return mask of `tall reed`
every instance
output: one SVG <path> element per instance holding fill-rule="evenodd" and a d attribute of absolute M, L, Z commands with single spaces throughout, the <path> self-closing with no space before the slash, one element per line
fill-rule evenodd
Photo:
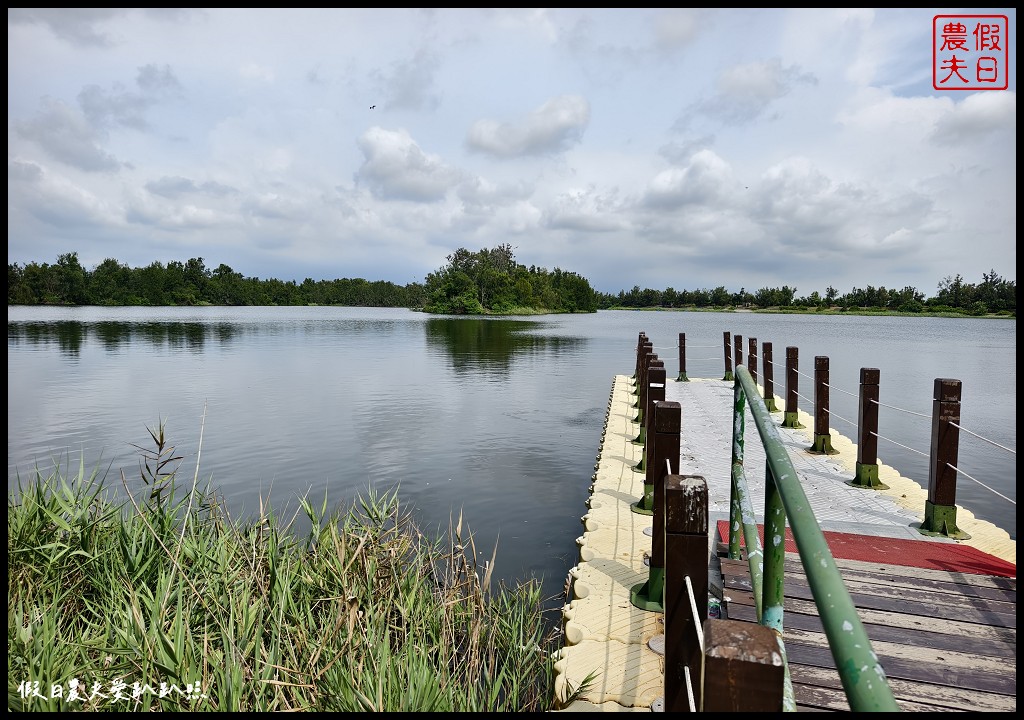
<path fill-rule="evenodd" d="M 175 457 L 160 425 L 140 463 L 143 490 L 121 477 L 125 492 L 113 492 L 98 471 L 88 472 L 82 464 L 71 478 L 60 466 L 50 473 L 37 472 L 8 496 L 9 710 L 116 709 L 120 710 L 267 711 L 303 710 L 532 712 L 553 709 L 553 658 L 560 635 L 546 619 L 539 581 L 491 587 L 492 558 L 481 566 L 472 538 L 459 516 L 442 538 L 426 538 L 400 504 L 397 490 L 380 493 L 371 488 L 348 508 L 331 509 L 301 497 L 300 511 L 287 522 L 266 504 L 255 517 L 235 521 L 211 487 L 183 489 L 176 481 Z"/>

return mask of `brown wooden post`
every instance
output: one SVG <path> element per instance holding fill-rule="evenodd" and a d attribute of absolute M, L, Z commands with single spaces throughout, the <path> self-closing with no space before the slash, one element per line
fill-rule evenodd
<path fill-rule="evenodd" d="M 651 378 L 650 383 L 648 410 L 649 414 L 647 423 L 645 444 L 641 462 L 635 469 L 645 472 L 642 497 L 631 505 L 632 512 L 645 515 L 653 515 L 655 511 L 654 497 L 656 484 L 665 473 L 665 459 L 674 460 L 674 464 L 678 465 L 680 445 L 677 430 L 675 440 L 651 436 L 655 433 L 654 425 L 667 423 L 666 419 L 658 420 L 653 415 L 656 407 L 665 405 L 665 383 L 666 375 L 663 368 L 651 368 L 649 374 Z M 666 409 L 663 414 L 670 412 Z"/>
<path fill-rule="evenodd" d="M 723 379 L 725 381 L 730 381 L 734 380 L 733 374 L 731 354 L 732 350 L 731 345 L 731 333 L 727 331 L 723 332 L 724 340 L 724 350 L 725 372 Z"/>
<path fill-rule="evenodd" d="M 646 381 L 646 389 L 644 393 L 645 403 L 645 412 L 640 435 L 635 442 L 644 446 L 640 461 L 633 469 L 638 472 L 644 472 L 649 464 L 647 458 L 650 446 L 649 436 L 652 419 L 653 401 L 665 399 L 665 382 L 666 374 L 663 361 L 655 359 L 650 364 L 645 375 Z"/>
<path fill-rule="evenodd" d="M 664 599 L 665 619 L 665 684 L 664 712 L 689 712 L 689 698 L 686 680 L 687 668 L 694 695 L 694 707 L 700 710 L 702 703 L 702 686 L 703 650 L 697 630 L 703 628 L 708 611 L 709 513 L 707 484 L 704 477 L 692 475 L 669 475 L 664 480 L 664 542 L 665 564 Z M 694 618 L 686 581 L 689 577 L 697 612 Z"/>
<path fill-rule="evenodd" d="M 639 376 L 639 370 L 641 354 L 641 349 L 647 338 L 645 331 L 639 331 L 638 341 L 636 349 L 636 363 L 634 375 L 631 377 L 635 381 Z"/>
<path fill-rule="evenodd" d="M 786 400 L 784 418 L 782 426 L 788 428 L 800 428 L 805 427 L 799 422 L 798 399 L 798 348 L 790 345 L 786 350 Z"/>
<path fill-rule="evenodd" d="M 679 466 L 681 407 L 677 402 L 659 401 L 652 410 L 652 415 L 656 414 L 650 432 L 652 436 L 652 461 L 649 465 L 648 479 L 653 483 L 652 491 L 653 507 L 652 549 L 649 561 L 649 576 L 647 582 L 631 587 L 631 602 L 638 608 L 660 612 L 664 611 L 664 582 L 666 563 L 664 534 L 665 530 L 664 482 L 666 477 L 678 472 Z M 708 576 L 706 564 L 704 575 Z M 705 538 L 705 553 L 708 544 Z"/>
<path fill-rule="evenodd" d="M 703 681 L 703 712 L 782 712 L 784 703 L 784 663 L 778 637 L 773 630 L 760 624 L 723 619 L 708 619 L 704 625 L 705 651 Z"/>
<path fill-rule="evenodd" d="M 642 377 L 646 360 L 647 353 L 653 353 L 653 343 L 649 340 L 645 340 L 639 348 L 637 361 L 636 378 L 633 394 L 639 396 L 642 385 Z M 634 407 L 638 406 L 635 402 Z"/>
<path fill-rule="evenodd" d="M 757 383 L 757 342 L 756 338 L 748 338 L 748 369 L 756 386 Z"/>
<path fill-rule="evenodd" d="M 676 381 L 688 382 L 688 378 L 686 372 L 686 344 L 685 333 L 679 333 L 678 354 L 679 352 L 679 374 Z"/>
<path fill-rule="evenodd" d="M 961 395 L 961 380 L 937 378 L 934 382 L 928 494 L 925 509 L 925 517 L 921 527 L 921 533 L 946 536 L 965 540 L 971 536 L 956 526 L 956 486 L 958 454 Z"/>
<path fill-rule="evenodd" d="M 743 363 L 742 335 L 733 335 L 734 343 L 734 367 L 739 368 Z"/>
<path fill-rule="evenodd" d="M 860 368 L 860 389 L 858 419 L 858 446 L 854 477 L 850 484 L 856 486 L 877 489 L 887 489 L 888 487 L 880 481 L 878 472 L 877 449 L 878 444 L 879 392 L 880 371 L 876 368 Z"/>
<path fill-rule="evenodd" d="M 829 430 L 829 358 L 825 356 L 815 356 L 815 412 L 814 435 L 813 443 L 809 450 L 814 453 L 825 454 L 839 454 L 832 446 Z"/>
<path fill-rule="evenodd" d="M 639 445 L 645 445 L 647 421 L 646 420 L 646 413 L 648 408 L 649 376 L 650 370 L 657 367 L 664 368 L 664 362 L 658 358 L 657 354 L 649 353 L 645 360 L 644 366 L 642 370 L 642 381 L 641 394 L 638 399 L 638 403 L 640 408 L 637 415 L 633 420 L 640 424 L 640 430 L 638 435 L 632 442 Z M 643 466 L 642 459 L 635 469 L 642 472 Z"/>
<path fill-rule="evenodd" d="M 772 342 L 762 342 L 762 364 L 764 372 L 764 399 L 767 409 L 771 412 L 778 412 L 778 408 L 776 404 L 775 397 L 773 374 L 773 365 Z"/>
<path fill-rule="evenodd" d="M 646 342 L 642 349 L 643 354 L 640 359 L 640 365 L 638 371 L 637 382 L 635 392 L 637 398 L 632 407 L 643 409 L 642 396 L 645 384 L 644 379 L 647 367 L 650 361 L 651 357 L 656 357 L 651 342 Z M 636 421 L 642 419 L 642 409 L 634 419 Z"/>

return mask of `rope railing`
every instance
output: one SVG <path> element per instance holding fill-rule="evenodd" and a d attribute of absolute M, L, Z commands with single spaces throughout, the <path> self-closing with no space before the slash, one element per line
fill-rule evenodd
<path fill-rule="evenodd" d="M 939 389 L 937 384 L 933 413 L 929 415 L 882 403 L 878 399 L 878 369 L 862 368 L 860 393 L 842 389 L 828 380 L 828 357 L 815 357 L 815 372 L 813 376 L 799 370 L 797 348 L 789 347 L 786 359 L 786 405 L 782 428 L 802 428 L 800 413 L 801 409 L 814 418 L 814 439 L 810 452 L 833 454 L 839 452 L 832 448 L 829 421 L 832 415 L 858 431 L 857 448 L 858 456 L 853 484 L 878 489 L 887 487 L 878 478 L 877 443 L 879 439 L 931 460 L 929 486 L 933 486 L 932 476 L 945 474 L 950 467 L 956 467 L 959 430 L 1015 455 L 1015 450 L 962 427 L 959 422 L 959 381 L 944 381 L 956 398 L 947 408 L 951 414 L 940 416 Z M 878 411 L 880 407 L 932 420 L 933 426 L 933 446 L 929 452 L 923 452 L 878 433 Z M 766 372 L 764 401 L 774 403 L 774 391 L 769 392 L 770 343 L 762 343 L 762 352 L 758 352 L 756 338 L 748 338 L 747 367 L 756 388 L 758 360 L 764 363 Z M 733 369 L 744 365 L 742 336 L 724 333 L 726 380 L 733 380 Z M 859 418 L 855 421 L 833 412 L 829 406 L 829 392 L 833 390 L 860 400 Z M 961 474 L 1001 497 L 1005 497 L 957 467 L 950 478 L 944 478 L 944 484 L 953 486 L 945 493 L 947 497 L 955 497 L 955 476 Z M 814 398 L 801 394 L 797 388 L 800 375 L 813 381 Z M 944 514 L 955 515 L 955 503 L 943 501 Z M 942 521 L 944 534 L 953 531 L 954 524 L 947 518 Z M 930 522 L 928 518 L 934 498 L 930 498 L 926 510 L 926 524 Z M 940 427 L 945 442 L 937 442 L 936 427 Z"/>
<path fill-rule="evenodd" d="M 951 422 L 950 425 L 976 438 L 1013 454 L 1016 454 L 1015 449 L 1007 447 L 990 439 L 966 429 L 960 424 Z M 870 402 L 876 405 L 926 419 L 931 418 L 927 414 L 913 411 L 884 403 L 871 398 Z M 825 383 L 826 387 L 836 390 L 852 397 L 858 397 L 857 393 L 849 392 L 830 383 Z M 813 400 L 797 393 L 798 397 L 813 405 Z M 898 445 L 895 441 L 880 435 L 874 434 L 878 437 Z M 856 423 L 836 415 L 849 424 L 856 426 Z M 800 375 L 813 379 L 812 377 L 798 371 Z M 912 448 L 907 448 L 901 444 L 900 446 L 912 450 Z"/>
<path fill-rule="evenodd" d="M 799 375 L 809 379 L 813 381 L 814 380 L 814 376 L 810 375 L 807 374 L 798 370 L 794 371 Z"/>
<path fill-rule="evenodd" d="M 1004 446 L 991 440 L 981 436 L 963 427 L 957 423 L 951 423 L 950 424 L 960 430 L 967 433 L 972 436 L 1009 452 L 1015 455 L 1015 450 Z"/>
<path fill-rule="evenodd" d="M 859 425 L 854 421 L 849 420 L 840 415 L 834 411 L 830 411 L 830 417 L 834 417 L 839 419 L 845 422 L 855 428 Z"/>
<path fill-rule="evenodd" d="M 815 419 L 813 451 L 833 454 L 838 451 L 832 450 L 828 422 L 832 415 L 850 426 L 859 429 L 858 460 L 854 484 L 881 489 L 885 487 L 878 478 L 877 447 L 878 439 L 925 457 L 930 455 L 878 433 L 878 408 L 884 407 L 913 416 L 931 419 L 935 417 L 880 402 L 877 396 L 877 377 L 872 381 L 876 393 L 866 392 L 863 377 L 860 394 L 843 389 L 828 381 L 828 358 L 817 357 L 814 376 L 800 371 L 796 362 L 796 348 L 787 348 L 787 405 L 782 427 L 801 428 L 799 415 L 801 400 L 805 411 Z M 771 362 L 770 343 L 762 343 L 762 352 L 758 352 L 756 338 L 749 338 L 746 358 L 753 381 L 757 385 L 757 364 L 763 363 L 765 371 L 765 386 L 764 399 L 770 411 L 777 411 L 771 379 L 772 366 Z M 744 365 L 744 352 L 742 336 L 724 332 L 723 337 L 725 372 L 724 381 L 733 380 L 733 368 Z M 857 422 L 830 411 L 827 393 L 833 390 L 859 399 L 863 402 Z M 949 420 L 946 426 L 961 431 L 1004 450 L 1015 454 L 1015 450 L 964 428 L 959 423 Z M 814 382 L 815 394 L 814 399 L 802 394 L 795 388 L 800 375 Z M 685 379 L 685 334 L 680 333 L 680 380 Z M 962 470 L 956 471 L 973 480 L 970 475 Z M 863 445 L 869 442 L 871 446 L 864 451 Z M 715 358 L 699 358 L 707 362 Z M 692 345 L 691 347 L 717 347 Z M 981 487 L 988 487 L 976 480 Z"/>
<path fill-rule="evenodd" d="M 690 608 L 694 618 L 699 618 L 700 614 L 698 610 L 692 584 L 691 577 L 687 574 L 685 581 Z M 698 645 L 703 653 L 704 647 L 704 638 L 702 625 L 698 623 L 694 623 L 694 628 L 697 639 Z"/>
<path fill-rule="evenodd" d="M 829 383 L 824 383 L 825 387 L 839 391 L 852 397 L 857 397 L 859 396 L 855 393 L 841 389 Z"/>
<path fill-rule="evenodd" d="M 877 400 L 872 399 L 870 402 L 881 407 L 884 407 L 902 412 L 912 415 L 914 415 L 925 418 L 930 418 L 927 414 L 915 412 L 910 410 L 908 410 L 895 406 L 882 403 Z"/>
<path fill-rule="evenodd" d="M 688 703 L 690 712 L 696 712 L 696 700 L 692 681 L 688 665 L 684 669 L 685 682 L 688 698 Z M 686 589 L 693 618 L 700 618 L 695 598 L 691 579 L 688 574 L 685 578 Z M 698 645 L 702 655 L 705 651 L 703 629 L 701 623 L 693 622 Z"/>
<path fill-rule="evenodd" d="M 870 432 L 870 435 L 891 443 L 911 452 L 918 454 L 925 457 L 929 456 L 927 453 L 900 443 L 892 439 L 879 434 L 875 432 Z"/>
<path fill-rule="evenodd" d="M 951 464 L 947 463 L 946 465 L 958 473 L 967 477 L 976 483 L 987 489 L 996 495 L 1008 501 L 1014 505 L 1016 505 L 1015 501 L 1002 494 L 963 471 Z"/>

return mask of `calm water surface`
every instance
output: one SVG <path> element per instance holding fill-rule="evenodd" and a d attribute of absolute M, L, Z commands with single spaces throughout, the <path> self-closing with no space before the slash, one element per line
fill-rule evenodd
<path fill-rule="evenodd" d="M 677 334 L 686 333 L 689 378 L 723 376 L 722 333 L 741 334 L 745 358 L 749 337 L 774 344 L 776 394 L 783 395 L 785 347 L 799 347 L 801 394 L 811 398 L 814 356 L 830 357 L 832 429 L 855 438 L 860 367 L 879 367 L 881 380 L 879 459 L 927 487 L 932 387 L 936 377 L 963 381 L 962 427 L 1004 447 L 1016 449 L 1016 320 L 606 311 L 591 315 L 501 319 L 452 318 L 395 309 L 343 308 L 9 308 L 8 363 L 9 491 L 36 466 L 109 467 L 108 479 L 119 486 L 121 469 L 136 489 L 140 457 L 134 445 L 151 447 L 148 430 L 163 421 L 169 438 L 184 459 L 179 473 L 211 480 L 238 516 L 258 511 L 261 496 L 291 516 L 301 495 L 346 506 L 370 488 L 397 489 L 425 531 L 444 530 L 462 513 L 483 562 L 497 546 L 496 576 L 512 584 L 528 576 L 544 577 L 546 594 L 560 597 L 567 570 L 577 562 L 577 543 L 613 377 L 633 373 L 637 335 L 646 331 L 672 379 L 678 373 Z M 962 433 L 959 467 L 1012 502 L 961 476 L 956 503 L 1016 535 L 1015 454 Z M 812 403 L 801 400 L 801 409 L 813 413 Z"/>

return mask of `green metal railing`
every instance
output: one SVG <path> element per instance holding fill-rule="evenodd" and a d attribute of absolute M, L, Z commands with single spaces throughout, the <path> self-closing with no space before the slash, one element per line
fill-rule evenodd
<path fill-rule="evenodd" d="M 741 558 L 740 531 L 746 545 L 758 623 L 776 631 L 784 660 L 783 627 L 785 535 L 788 521 L 851 711 L 900 711 L 884 673 L 801 485 L 789 455 L 755 381 L 747 368 L 737 364 L 734 370 L 734 412 L 729 534 L 729 558 Z M 747 397 L 752 415 L 766 453 L 764 520 L 764 548 L 758 536 L 756 518 L 749 496 L 743 462 Z M 786 660 L 783 710 L 795 711 L 795 701 Z"/>

